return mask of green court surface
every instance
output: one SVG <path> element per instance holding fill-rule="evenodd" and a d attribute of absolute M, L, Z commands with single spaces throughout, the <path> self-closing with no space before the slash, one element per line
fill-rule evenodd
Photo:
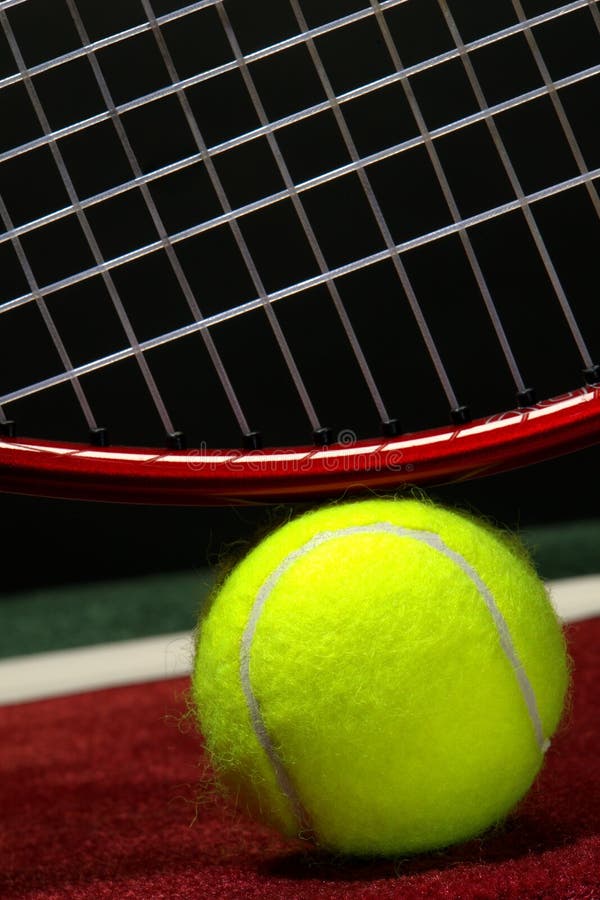
<path fill-rule="evenodd" d="M 214 579 L 213 571 L 207 568 L 202 570 L 155 575 L 111 582 L 72 585 L 6 595 L 0 603 L 0 658 L 45 652 L 193 630 L 202 604 L 209 593 Z M 552 580 L 600 572 L 600 519 L 553 525 L 527 530 L 521 536 L 529 548 L 542 577 Z"/>

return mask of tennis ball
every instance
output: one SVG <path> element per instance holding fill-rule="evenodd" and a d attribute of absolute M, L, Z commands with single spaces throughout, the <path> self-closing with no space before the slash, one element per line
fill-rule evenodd
<path fill-rule="evenodd" d="M 253 549 L 215 592 L 200 623 L 193 676 L 193 695 L 206 744 L 221 782 L 242 808 L 290 835 L 308 836 L 327 849 L 355 855 L 399 855 L 439 848 L 470 838 L 501 821 L 525 794 L 540 768 L 551 736 L 559 722 L 568 681 L 568 669 L 562 633 L 543 585 L 516 540 L 473 518 L 420 500 L 372 500 L 329 506 L 290 521 Z"/>

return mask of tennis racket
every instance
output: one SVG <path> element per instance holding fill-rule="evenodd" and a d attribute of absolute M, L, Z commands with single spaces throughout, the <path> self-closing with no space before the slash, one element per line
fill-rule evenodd
<path fill-rule="evenodd" d="M 306 499 L 469 478 L 509 469 L 592 445 L 600 436 L 598 253 L 600 246 L 600 9 L 596 0 L 450 0 L 198 0 L 183 6 L 169 0 L 0 0 L 0 43 L 0 490 L 54 497 L 192 505 Z"/>

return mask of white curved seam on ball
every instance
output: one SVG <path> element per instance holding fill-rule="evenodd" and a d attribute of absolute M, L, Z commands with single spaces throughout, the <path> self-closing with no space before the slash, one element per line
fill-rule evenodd
<path fill-rule="evenodd" d="M 544 737 L 543 728 L 534 691 L 523 665 L 517 654 L 507 623 L 498 607 L 490 590 L 477 573 L 462 556 L 445 545 L 439 536 L 431 533 L 426 534 L 433 539 L 425 542 L 457 564 L 474 584 L 485 603 L 496 627 L 502 649 L 513 669 L 531 721 L 537 745 L 543 755 L 551 743 Z"/>
<path fill-rule="evenodd" d="M 240 675 L 243 689 L 250 715 L 252 726 L 259 742 L 270 760 L 280 790 L 289 800 L 298 823 L 310 828 L 310 819 L 294 786 L 287 770 L 275 748 L 268 733 L 255 695 L 251 684 L 249 671 L 251 646 L 263 606 L 281 576 L 297 559 L 318 545 L 314 538 L 305 545 L 287 556 L 271 574 L 261 587 L 258 593 L 242 637 L 240 652 Z"/>
<path fill-rule="evenodd" d="M 258 622 L 265 603 L 283 574 L 300 558 L 325 543 L 338 538 L 356 535 L 386 533 L 402 538 L 414 539 L 431 547 L 441 553 L 457 565 L 473 583 L 485 603 L 496 628 L 502 649 L 512 667 L 531 722 L 537 744 L 541 753 L 545 753 L 550 742 L 545 738 L 534 692 L 528 677 L 515 649 L 508 626 L 489 589 L 477 573 L 461 555 L 447 546 L 436 533 L 409 529 L 384 522 L 364 526 L 352 526 L 334 531 L 320 532 L 301 547 L 287 555 L 261 586 L 258 592 L 242 637 L 240 649 L 240 677 L 254 732 L 271 763 L 280 789 L 290 802 L 298 822 L 310 828 L 310 818 L 299 797 L 287 770 L 270 738 L 250 678 L 250 653 Z"/>

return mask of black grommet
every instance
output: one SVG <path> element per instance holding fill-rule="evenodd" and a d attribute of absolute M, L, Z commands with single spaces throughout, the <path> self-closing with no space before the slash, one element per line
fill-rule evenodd
<path fill-rule="evenodd" d="M 243 435 L 243 447 L 248 450 L 260 450 L 263 446 L 263 441 L 261 432 L 257 431 L 251 431 Z"/>
<path fill-rule="evenodd" d="M 471 421 L 471 415 L 469 407 L 465 405 L 460 405 L 451 410 L 451 418 L 453 423 L 458 425 L 467 423 Z"/>
<path fill-rule="evenodd" d="M 0 423 L 0 434 L 6 437 L 13 438 L 16 436 L 16 424 L 14 420 L 7 420 L 4 422 Z"/>
<path fill-rule="evenodd" d="M 398 419 L 394 418 L 382 421 L 382 432 L 384 436 L 389 437 L 394 437 L 400 435 L 402 431 L 400 423 Z"/>
<path fill-rule="evenodd" d="M 332 443 L 333 435 L 332 429 L 327 427 L 322 427 L 317 429 L 313 433 L 313 437 L 314 443 L 318 446 L 322 447 L 327 446 Z"/>
<path fill-rule="evenodd" d="M 95 427 L 89 430 L 89 439 L 91 444 L 98 447 L 105 447 L 109 445 L 109 440 L 108 429 L 105 427 Z"/>
<path fill-rule="evenodd" d="M 187 440 L 184 432 L 180 431 L 176 431 L 167 434 L 167 447 L 176 450 L 184 450 L 187 446 Z"/>
<path fill-rule="evenodd" d="M 520 408 L 528 407 L 534 405 L 536 402 L 536 398 L 535 391 L 531 388 L 525 388 L 517 393 L 517 403 Z"/>
<path fill-rule="evenodd" d="M 600 383 L 600 365 L 595 364 L 585 369 L 584 368 L 583 373 L 586 383 L 586 384 L 593 385 Z"/>

